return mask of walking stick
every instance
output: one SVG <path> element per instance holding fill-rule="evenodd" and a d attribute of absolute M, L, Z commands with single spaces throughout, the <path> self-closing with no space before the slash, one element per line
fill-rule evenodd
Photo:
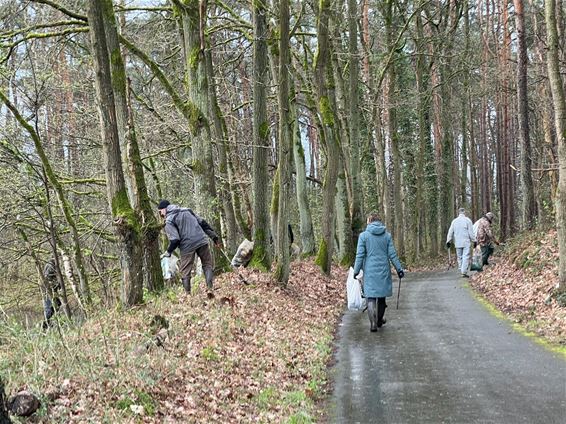
<path fill-rule="evenodd" d="M 399 283 L 398 287 L 397 300 L 396 309 L 398 309 L 399 303 L 400 290 L 401 286 L 401 282 L 402 278 L 399 278 Z"/>
<path fill-rule="evenodd" d="M 247 285 L 251 284 L 240 274 L 239 267 L 233 267 L 236 274 L 239 278 L 239 279 L 243 284 Z M 231 262 L 231 261 L 222 248 L 218 247 L 218 249 L 228 261 L 230 264 Z"/>

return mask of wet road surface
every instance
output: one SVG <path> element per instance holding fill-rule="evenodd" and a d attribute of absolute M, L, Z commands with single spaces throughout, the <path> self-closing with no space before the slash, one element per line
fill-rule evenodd
<path fill-rule="evenodd" d="M 367 313 L 346 311 L 339 330 L 336 363 L 331 372 L 334 390 L 328 406 L 330 423 L 493 423 L 502 424 L 529 423 L 566 424 L 566 360 L 557 354 L 548 351 L 530 339 L 515 332 L 510 325 L 489 314 L 465 286 L 466 281 L 453 272 L 442 273 L 414 273 L 403 279 L 399 309 L 395 309 L 398 280 L 394 281 L 394 296 L 388 300 L 386 312 L 387 324 L 376 333 L 370 333 Z"/>

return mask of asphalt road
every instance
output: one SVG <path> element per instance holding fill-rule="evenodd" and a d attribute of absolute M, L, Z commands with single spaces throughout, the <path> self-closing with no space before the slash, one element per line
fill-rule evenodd
<path fill-rule="evenodd" d="M 514 331 L 510 325 L 489 314 L 474 297 L 464 281 L 454 271 L 443 273 L 414 273 L 403 279 L 399 309 L 395 310 L 397 281 L 394 281 L 394 296 L 388 299 L 387 324 L 376 333 L 370 333 L 367 313 L 346 311 L 339 330 L 336 363 L 332 370 L 332 377 L 334 390 L 328 405 L 329 421 L 339 423 L 489 423 L 506 424 L 527 423 L 566 424 L 566 360 Z"/>

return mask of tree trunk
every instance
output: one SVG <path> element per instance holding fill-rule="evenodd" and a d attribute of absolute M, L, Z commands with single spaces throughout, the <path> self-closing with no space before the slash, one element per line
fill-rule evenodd
<path fill-rule="evenodd" d="M 417 35 L 416 44 L 417 53 L 416 62 L 416 80 L 418 95 L 418 104 L 417 108 L 418 120 L 418 133 L 419 145 L 416 159 L 415 222 L 416 232 L 414 242 L 414 247 L 415 257 L 418 259 L 421 255 L 423 248 L 423 240 L 426 229 L 423 217 L 427 209 L 425 206 L 425 162 L 427 145 L 430 145 L 430 120 L 429 116 L 430 100 L 428 82 L 425 74 L 427 70 L 425 44 L 422 20 L 421 15 L 417 14 L 416 19 Z M 435 231 L 435 227 L 431 230 Z"/>
<path fill-rule="evenodd" d="M 521 182 L 523 193 L 522 215 L 524 228 L 531 230 L 535 224 L 534 220 L 537 214 L 537 207 L 534 192 L 531 170 L 531 147 L 529 131 L 529 122 L 527 72 L 528 58 L 525 29 L 525 20 L 523 6 L 523 0 L 514 0 L 515 14 L 515 19 L 517 31 L 518 46 L 517 57 L 518 62 L 517 73 L 517 85 L 519 120 L 519 128 L 521 147 Z"/>
<path fill-rule="evenodd" d="M 548 75 L 550 83 L 555 114 L 555 125 L 558 144 L 559 174 L 559 179 L 556 200 L 556 224 L 558 235 L 559 257 L 559 274 L 558 291 L 566 291 L 566 96 L 562 78 L 560 73 L 559 50 L 559 41 L 556 17 L 556 4 L 555 0 L 546 0 L 545 5 L 545 12 L 547 31 L 548 53 L 547 52 Z"/>
<path fill-rule="evenodd" d="M 279 197 L 277 227 L 277 241 L 276 250 L 277 262 L 274 274 L 276 280 L 286 286 L 288 282 L 290 271 L 290 256 L 288 228 L 289 222 L 289 200 L 291 177 L 291 165 L 290 161 L 292 153 L 289 114 L 290 101 L 289 78 L 291 70 L 289 36 L 289 0 L 280 0 L 279 21 L 279 89 L 278 94 L 279 116 Z"/>
<path fill-rule="evenodd" d="M 192 147 L 191 168 L 193 173 L 196 209 L 220 234 L 220 215 L 213 210 L 213 205 L 217 205 L 217 197 L 214 173 L 215 169 L 213 160 L 209 110 L 208 86 L 205 55 L 206 42 L 205 35 L 207 11 L 205 2 L 198 2 L 190 0 L 174 1 L 176 12 L 180 14 L 180 21 L 182 26 L 183 42 L 185 54 L 185 84 L 188 95 L 188 102 L 187 100 L 189 127 L 192 137 Z M 228 265 L 228 260 L 215 250 L 216 269 L 225 269 Z"/>
<path fill-rule="evenodd" d="M 314 255 L 316 248 L 310 204 L 308 197 L 305 161 L 305 157 L 300 130 L 297 108 L 296 99 L 292 99 L 294 100 L 291 106 L 292 119 L 293 125 L 293 154 L 296 176 L 296 191 L 300 222 L 301 252 L 305 257 Z"/>
<path fill-rule="evenodd" d="M 388 130 L 390 143 L 393 168 L 393 210 L 390 215 L 390 219 L 393 223 L 391 230 L 396 245 L 399 256 L 403 257 L 405 253 L 404 236 L 404 217 L 402 197 L 401 176 L 401 162 L 399 146 L 400 143 L 397 122 L 396 89 L 397 91 L 397 71 L 394 59 L 388 69 Z M 385 5 L 386 11 L 384 16 L 386 35 L 386 40 L 388 51 L 392 51 L 396 48 L 394 38 L 397 29 L 395 21 L 393 0 L 388 0 Z"/>
<path fill-rule="evenodd" d="M 329 42 L 329 18 L 332 1 L 325 1 L 320 4 L 317 26 L 317 51 L 315 67 L 315 82 L 318 100 L 317 105 L 322 123 L 322 135 L 326 148 L 326 166 L 323 187 L 322 215 L 326 218 L 322 219 L 322 238 L 317 256 L 316 262 L 325 274 L 330 275 L 334 246 L 334 229 L 336 184 L 340 163 L 339 152 L 340 148 L 339 137 L 336 126 L 336 105 L 334 91 L 334 83 Z"/>
<path fill-rule="evenodd" d="M 105 30 L 111 69 L 112 87 L 114 95 L 116 111 L 116 121 L 122 159 L 122 165 L 127 171 L 124 179 L 127 189 L 129 201 L 134 211 L 138 211 L 141 219 L 141 231 L 143 255 L 143 276 L 146 287 L 151 291 L 158 291 L 164 288 L 163 276 L 159 256 L 160 252 L 159 237 L 161 226 L 157 221 L 155 211 L 152 207 L 146 185 L 141 156 L 135 130 L 134 119 L 130 106 L 128 91 L 129 86 L 119 42 L 117 24 L 112 0 L 103 0 L 105 17 Z"/>
<path fill-rule="evenodd" d="M 121 301 L 128 306 L 141 303 L 143 299 L 143 281 L 142 252 L 140 234 L 139 216 L 132 208 L 128 198 L 122 165 L 113 88 L 113 82 L 111 77 L 110 62 L 105 28 L 110 17 L 104 14 L 103 3 L 97 0 L 89 0 L 88 16 L 95 74 L 95 82 L 97 101 L 99 111 L 101 134 L 106 175 L 107 196 L 114 223 L 114 229 L 119 241 L 120 257 L 122 273 Z"/>
<path fill-rule="evenodd" d="M 351 204 L 351 217 L 354 250 L 356 247 L 359 234 L 363 231 L 365 221 L 363 217 L 363 193 L 360 170 L 360 139 L 359 118 L 360 114 L 359 103 L 359 78 L 358 31 L 358 8 L 356 0 L 348 0 L 348 12 L 349 46 L 348 52 L 349 60 L 349 109 L 348 114 L 349 118 L 350 150 L 350 169 L 351 191 L 352 195 Z"/>
<path fill-rule="evenodd" d="M 1 377 L 0 378 L 0 424 L 11 424 L 11 422 L 7 408 L 7 402 L 8 400 L 6 396 L 4 383 Z"/>
<path fill-rule="evenodd" d="M 269 221 L 268 200 L 269 192 L 268 188 L 269 178 L 267 166 L 270 143 L 269 136 L 269 123 L 267 117 L 267 88 L 269 68 L 267 46 L 268 29 L 267 22 L 267 4 L 263 1 L 254 1 L 253 7 L 254 42 L 253 47 L 253 150 L 253 170 L 252 174 L 253 182 L 253 236 L 254 246 L 253 255 L 250 265 L 264 270 L 269 270 L 271 265 L 271 258 L 269 240 Z M 280 162 L 283 157 L 279 156 Z M 288 98 L 288 93 L 284 95 Z"/>
<path fill-rule="evenodd" d="M 214 81 L 214 69 L 211 51 L 208 48 L 205 53 L 205 57 L 207 68 L 210 106 L 211 110 L 209 111 L 213 125 L 212 127 L 214 136 L 218 151 L 219 166 L 218 171 L 221 183 L 220 194 L 222 204 L 226 235 L 226 239 L 225 243 L 229 252 L 235 252 L 239 244 L 233 198 L 233 193 L 236 189 L 232 186 L 233 178 L 233 173 L 228 158 L 229 158 L 230 148 L 228 141 L 228 132 L 225 120 L 219 106 L 216 91 L 216 85 Z"/>

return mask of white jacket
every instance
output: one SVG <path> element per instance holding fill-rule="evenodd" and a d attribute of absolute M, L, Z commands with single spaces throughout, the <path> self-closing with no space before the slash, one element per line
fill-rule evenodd
<path fill-rule="evenodd" d="M 446 241 L 447 243 L 454 239 L 454 244 L 456 248 L 460 248 L 469 247 L 471 243 L 477 241 L 473 229 L 473 224 L 471 220 L 463 214 L 461 214 L 453 220 L 449 229 Z"/>

